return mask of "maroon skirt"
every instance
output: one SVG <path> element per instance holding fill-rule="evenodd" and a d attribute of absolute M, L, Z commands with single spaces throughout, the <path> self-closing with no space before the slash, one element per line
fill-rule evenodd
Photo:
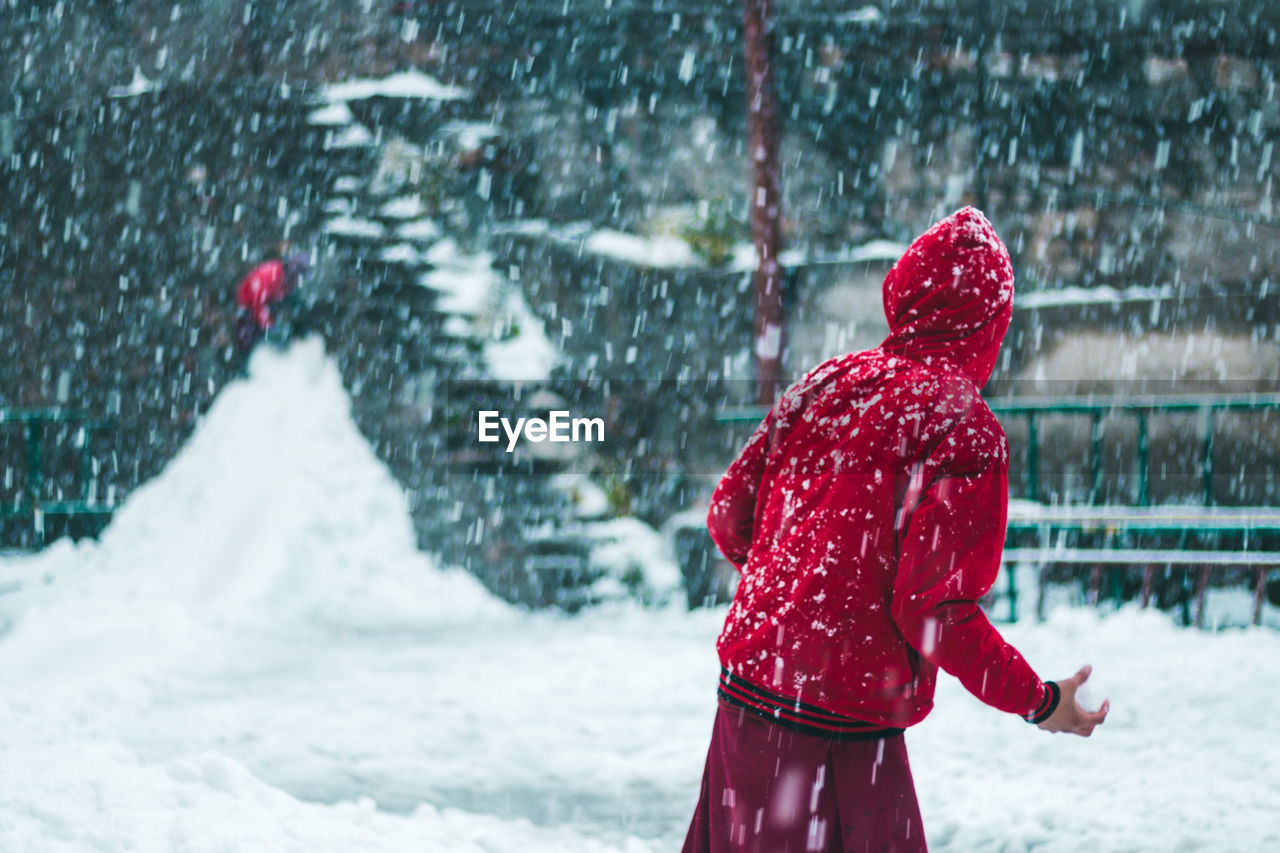
<path fill-rule="evenodd" d="M 842 741 L 791 730 L 720 699 L 715 721 L 698 803 L 683 849 L 684 853 L 888 853 L 924 853 L 927 847 L 902 734 L 871 740 Z"/>

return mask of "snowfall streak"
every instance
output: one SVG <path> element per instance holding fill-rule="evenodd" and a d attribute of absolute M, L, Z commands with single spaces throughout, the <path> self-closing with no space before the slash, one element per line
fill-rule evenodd
<path fill-rule="evenodd" d="M 547 419 L 518 417 L 514 423 L 495 410 L 483 410 L 478 412 L 478 441 L 491 443 L 501 441 L 498 431 L 499 425 L 507 438 L 506 452 L 511 453 L 521 438 L 536 443 L 545 441 L 560 442 L 604 442 L 604 422 L 602 418 L 575 418 L 566 410 L 549 411 Z"/>

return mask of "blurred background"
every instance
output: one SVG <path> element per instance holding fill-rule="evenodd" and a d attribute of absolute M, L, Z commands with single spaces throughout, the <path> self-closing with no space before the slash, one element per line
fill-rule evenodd
<path fill-rule="evenodd" d="M 268 344 L 318 334 L 339 368 L 356 424 L 408 495 L 420 549 L 467 569 L 509 601 L 575 607 L 609 594 L 657 596 L 643 550 L 661 532 L 693 604 L 725 595 L 730 585 L 700 529 L 702 501 L 758 416 L 752 342 L 753 290 L 743 5 L 719 0 L 431 0 L 419 2 L 10 0 L 0 6 L 0 69 L 8 88 L 0 113 L 0 358 L 2 547 L 26 551 L 58 537 L 92 535 L 181 449 L 221 391 L 246 369 L 236 338 L 236 285 L 255 264 L 288 251 L 305 252 L 312 265 Z M 784 379 L 838 353 L 876 345 L 886 332 L 878 288 L 885 273 L 915 234 L 964 203 L 982 207 L 1010 248 L 1018 281 L 1014 320 L 988 397 L 1035 400 L 1035 413 L 1000 410 L 1011 440 L 1013 496 L 1045 504 L 1274 506 L 1280 447 L 1274 398 L 1280 376 L 1280 216 L 1273 208 L 1280 113 L 1277 4 L 1092 0 L 852 3 L 775 0 L 771 61 L 777 101 Z M 604 444 L 506 454 L 475 444 L 474 413 L 482 407 L 537 412 L 560 406 L 607 420 Z M 1133 412 L 1114 408 L 1116 398 L 1193 396 L 1199 403 Z M 1083 418 L 1060 408 L 1093 395 L 1109 401 Z M 1214 409 L 1200 403 L 1245 397 L 1255 403 Z M 1251 571 L 1220 582 L 1253 584 Z"/>

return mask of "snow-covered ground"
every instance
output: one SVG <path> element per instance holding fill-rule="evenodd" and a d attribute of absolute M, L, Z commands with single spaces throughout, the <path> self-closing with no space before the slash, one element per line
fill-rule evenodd
<path fill-rule="evenodd" d="M 226 388 L 184 453 L 156 480 L 130 497 L 98 544 L 56 544 L 38 556 L 0 560 L 0 582 L 23 578 L 23 589 L 0 599 L 0 851 L 47 851 L 667 851 L 678 849 L 695 799 L 714 707 L 714 640 L 722 614 L 616 605 L 575 616 L 521 612 L 498 603 L 462 572 L 442 570 L 416 551 L 404 496 L 356 431 L 337 372 L 314 341 L 283 354 L 260 349 L 247 380 Z M 1159 613 L 1059 611 L 1044 625 L 1021 624 L 1006 631 L 1044 675 L 1062 677 L 1089 660 L 1112 703 L 1112 716 L 1091 740 L 1049 735 L 984 707 L 944 677 L 933 716 L 907 734 L 928 836 L 935 851 L 1266 851 L 1280 849 L 1280 745 L 1271 716 L 1280 698 L 1280 633 L 1265 628 L 1204 633 L 1177 628 Z"/>

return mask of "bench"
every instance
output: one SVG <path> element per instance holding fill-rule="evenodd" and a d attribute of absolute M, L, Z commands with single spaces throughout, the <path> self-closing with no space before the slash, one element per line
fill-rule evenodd
<path fill-rule="evenodd" d="M 1203 627 L 1206 596 L 1211 572 L 1228 568 L 1251 569 L 1254 574 L 1253 624 L 1261 623 L 1267 569 L 1280 567 L 1280 551 L 1252 548 L 1250 539 L 1280 540 L 1280 508 L 1271 507 L 1125 506 L 1047 506 L 1019 500 L 1010 502 L 1008 517 L 1008 538 L 1003 557 L 1004 564 L 1030 563 L 1039 567 L 1041 582 L 1036 614 L 1042 619 L 1048 569 L 1053 564 L 1086 565 L 1094 568 L 1090 582 L 1090 599 L 1100 604 L 1103 574 L 1110 570 L 1113 580 L 1119 577 L 1115 569 L 1141 567 L 1143 572 L 1141 606 L 1149 606 L 1156 567 L 1190 567 L 1197 568 L 1195 625 Z M 1143 536 L 1167 536 L 1172 534 L 1201 546 L 1218 542 L 1229 536 L 1240 540 L 1240 547 L 1227 549 L 1210 547 L 1147 547 L 1136 542 Z M 1016 591 L 1013 572 L 1008 572 L 1011 616 L 1016 619 Z M 1083 538 L 1101 539 L 1101 545 L 1083 546 L 1073 541 Z M 1036 540 L 1033 546 L 1016 544 L 1029 533 Z M 1121 594 L 1117 583 L 1113 587 L 1117 603 Z"/>

